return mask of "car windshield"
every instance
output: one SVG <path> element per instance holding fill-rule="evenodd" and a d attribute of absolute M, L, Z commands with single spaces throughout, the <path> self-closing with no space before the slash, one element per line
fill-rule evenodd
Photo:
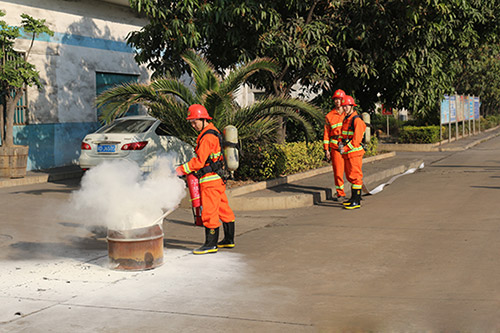
<path fill-rule="evenodd" d="M 154 124 L 155 120 L 135 119 L 128 119 L 126 120 L 118 120 L 110 124 L 99 129 L 96 133 L 144 133 Z"/>

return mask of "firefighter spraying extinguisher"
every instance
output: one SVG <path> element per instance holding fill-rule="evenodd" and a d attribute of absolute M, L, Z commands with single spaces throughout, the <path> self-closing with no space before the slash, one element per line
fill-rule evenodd
<path fill-rule="evenodd" d="M 222 164 L 210 166 L 211 170 L 216 172 L 225 180 L 232 176 L 234 171 L 239 167 L 239 153 L 238 132 L 236 127 L 232 125 L 227 125 L 223 131 L 223 137 L 218 136 L 221 143 L 221 147 L 223 147 L 224 162 Z M 201 195 L 198 177 L 195 172 L 187 175 L 187 180 L 194 221 L 195 226 L 203 226 L 201 215 L 202 210 L 201 201 Z"/>

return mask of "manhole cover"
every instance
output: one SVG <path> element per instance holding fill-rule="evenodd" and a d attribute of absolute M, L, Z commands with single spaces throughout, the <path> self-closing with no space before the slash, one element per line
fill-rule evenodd
<path fill-rule="evenodd" d="M 0 245 L 3 245 L 1 244 L 6 243 L 12 240 L 13 238 L 12 236 L 4 234 L 0 234 Z"/>

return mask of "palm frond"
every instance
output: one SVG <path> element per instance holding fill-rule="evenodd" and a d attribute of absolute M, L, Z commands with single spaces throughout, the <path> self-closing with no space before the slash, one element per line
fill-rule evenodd
<path fill-rule="evenodd" d="M 214 123 L 216 126 L 231 120 L 234 110 L 238 107 L 236 103 L 232 94 L 221 94 L 220 92 L 211 90 L 212 91 L 208 91 L 200 97 L 201 103 L 206 107 L 208 112 L 214 119 Z"/>
<path fill-rule="evenodd" d="M 295 120 L 303 129 L 307 138 L 311 138 L 314 136 L 312 124 L 301 114 L 306 115 L 318 121 L 323 121 L 323 114 L 321 110 L 306 102 L 297 99 L 289 98 L 281 98 L 277 97 L 263 100 L 244 108 L 238 110 L 235 115 L 234 125 L 239 129 L 247 124 L 252 124 L 264 117 L 272 117 L 276 120 L 276 117 L 287 117 Z"/>
<path fill-rule="evenodd" d="M 197 133 L 186 120 L 186 105 L 172 97 L 164 96 L 162 101 L 156 103 L 152 103 L 149 107 L 150 108 L 149 113 L 154 117 L 158 119 L 168 126 L 167 129 L 167 134 L 178 137 L 180 139 L 189 143 L 194 144 L 196 139 Z"/>
<path fill-rule="evenodd" d="M 106 123 L 126 113 L 129 108 L 134 104 L 146 104 L 154 102 L 158 100 L 158 96 L 152 87 L 144 84 L 132 83 L 128 83 L 107 90 L 99 95 L 96 99 L 96 106 L 101 109 L 102 113 L 101 117 Z"/>
<path fill-rule="evenodd" d="M 257 120 L 251 123 L 247 123 L 233 122 L 238 129 L 239 139 L 244 142 L 274 142 L 276 139 L 276 132 L 279 127 L 278 118 L 266 117 Z"/>
<path fill-rule="evenodd" d="M 301 100 L 293 98 L 271 97 L 257 102 L 238 111 L 238 113 L 246 114 L 250 117 L 260 117 L 271 114 L 279 111 L 273 110 L 278 107 L 295 111 L 299 113 L 307 115 L 317 121 L 322 122 L 324 116 L 322 111 L 318 108 L 311 104 Z"/>
<path fill-rule="evenodd" d="M 197 95 L 199 96 L 203 94 L 206 90 L 218 90 L 219 84 L 221 80 L 214 69 L 212 65 L 206 60 L 192 50 L 188 50 L 187 52 L 182 55 L 183 60 L 187 62 L 190 67 L 196 86 Z"/>
<path fill-rule="evenodd" d="M 156 91 L 161 94 L 169 94 L 177 96 L 181 99 L 188 105 L 194 104 L 199 102 L 193 94 L 191 90 L 183 83 L 180 80 L 171 78 L 159 78 L 151 83 L 151 87 Z"/>
<path fill-rule="evenodd" d="M 279 69 L 278 64 L 274 61 L 268 58 L 258 58 L 231 71 L 224 79 L 221 85 L 219 90 L 221 94 L 225 94 L 232 93 L 238 89 L 251 75 L 258 71 L 264 70 L 272 73 L 276 73 Z"/>

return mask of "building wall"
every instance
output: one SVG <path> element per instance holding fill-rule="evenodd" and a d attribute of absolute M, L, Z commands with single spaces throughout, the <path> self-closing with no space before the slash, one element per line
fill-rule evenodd
<path fill-rule="evenodd" d="M 41 169 L 72 164 L 76 162 L 79 154 L 81 140 L 85 134 L 94 130 L 98 127 L 97 111 L 94 105 L 96 94 L 96 72 L 133 75 L 141 82 L 148 82 L 150 74 L 145 67 L 139 67 L 133 58 L 134 52 L 125 42 L 128 33 L 141 28 L 146 22 L 126 6 L 105 1 L 85 0 L 13 0 L 0 2 L 0 8 L 7 13 L 3 18 L 8 24 L 19 26 L 21 21 L 20 14 L 25 13 L 39 19 L 45 19 L 54 36 L 45 35 L 37 37 L 28 60 L 37 67 L 44 87 L 40 90 L 33 87 L 28 89 L 28 125 L 15 127 L 15 143 L 30 145 L 28 170 Z M 16 48 L 21 51 L 27 50 L 31 41 L 26 36 L 16 41 Z"/>

